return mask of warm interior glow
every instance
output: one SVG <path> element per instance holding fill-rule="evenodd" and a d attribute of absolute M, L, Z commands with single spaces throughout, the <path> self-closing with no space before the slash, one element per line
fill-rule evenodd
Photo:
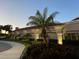
<path fill-rule="evenodd" d="M 8 34 L 8 31 L 2 30 L 1 29 L 1 33 L 6 34 Z"/>
<path fill-rule="evenodd" d="M 1 30 L 2 33 L 5 34 L 5 30 Z"/>
<path fill-rule="evenodd" d="M 39 39 L 39 34 L 36 34 L 36 39 Z"/>
<path fill-rule="evenodd" d="M 6 31 L 6 34 L 8 34 L 8 31 Z"/>
<path fill-rule="evenodd" d="M 57 36 L 58 40 L 58 44 L 62 45 L 63 44 L 62 39 L 62 33 L 60 33 L 57 35 L 58 37 Z"/>

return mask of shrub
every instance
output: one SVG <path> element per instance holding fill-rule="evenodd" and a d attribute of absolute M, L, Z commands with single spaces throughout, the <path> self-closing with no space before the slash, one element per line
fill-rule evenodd
<path fill-rule="evenodd" d="M 63 45 L 59 45 L 47 46 L 44 44 L 39 44 L 37 45 L 33 45 L 28 48 L 26 57 L 23 59 L 76 59 L 76 55 L 75 48 L 71 46 Z"/>
<path fill-rule="evenodd" d="M 43 42 L 43 39 L 37 39 L 37 41 L 42 42 Z"/>

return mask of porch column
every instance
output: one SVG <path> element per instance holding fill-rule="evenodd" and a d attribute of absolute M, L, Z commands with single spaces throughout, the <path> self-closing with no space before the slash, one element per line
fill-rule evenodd
<path fill-rule="evenodd" d="M 57 42 L 60 46 L 61 45 L 63 44 L 63 35 L 62 30 L 63 26 L 56 26 L 54 27 L 57 35 Z"/>
<path fill-rule="evenodd" d="M 57 33 L 57 37 L 58 41 L 57 40 L 58 44 L 62 45 L 63 44 L 62 39 L 63 39 L 62 36 L 63 36 L 62 33 Z"/>

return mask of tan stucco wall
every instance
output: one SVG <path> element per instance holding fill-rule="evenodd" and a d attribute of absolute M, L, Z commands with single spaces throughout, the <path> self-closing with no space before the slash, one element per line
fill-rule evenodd
<path fill-rule="evenodd" d="M 32 37 L 38 39 L 42 37 L 38 37 L 36 36 L 40 36 L 41 30 L 41 28 L 34 28 L 32 29 L 27 29 L 29 30 L 26 29 L 18 31 L 17 31 L 13 34 L 17 35 L 18 34 L 23 34 L 21 35 L 28 33 L 30 33 L 34 36 Z M 50 39 L 56 39 L 57 37 L 57 35 L 56 31 L 62 32 L 61 31 L 61 30 L 63 27 L 63 25 L 58 25 L 54 26 L 49 26 L 49 29 L 47 30 L 48 36 L 49 34 Z"/>

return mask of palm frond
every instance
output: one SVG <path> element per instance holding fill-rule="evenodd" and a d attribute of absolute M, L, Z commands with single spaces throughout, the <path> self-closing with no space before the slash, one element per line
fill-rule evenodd
<path fill-rule="evenodd" d="M 46 23 L 49 22 L 54 22 L 53 19 L 52 15 L 51 15 L 47 18 Z"/>
<path fill-rule="evenodd" d="M 41 25 L 43 24 L 43 22 L 42 18 L 34 16 L 30 16 L 29 19 L 31 19 L 31 23 L 32 21 L 37 23 Z"/>
<path fill-rule="evenodd" d="M 47 17 L 47 11 L 48 11 L 46 7 L 43 12 L 43 18 L 46 19 Z"/>
<path fill-rule="evenodd" d="M 56 11 L 57 12 L 55 12 L 51 14 L 52 18 L 53 18 L 58 14 L 60 13 Z"/>
<path fill-rule="evenodd" d="M 49 16 L 46 20 L 45 25 L 46 23 L 46 27 L 47 26 L 54 23 L 52 16 Z"/>
<path fill-rule="evenodd" d="M 42 18 L 42 15 L 39 10 L 37 10 L 36 15 L 36 17 Z"/>
<path fill-rule="evenodd" d="M 40 24 L 34 21 L 31 21 L 26 24 L 27 25 L 35 25 L 39 26 Z"/>
<path fill-rule="evenodd" d="M 29 19 L 33 20 L 37 20 L 38 18 L 35 16 L 30 16 Z"/>
<path fill-rule="evenodd" d="M 51 22 L 51 20 L 53 24 L 54 22 L 54 18 L 58 13 L 59 12 L 55 12 L 53 13 L 47 18 L 46 22 Z"/>

